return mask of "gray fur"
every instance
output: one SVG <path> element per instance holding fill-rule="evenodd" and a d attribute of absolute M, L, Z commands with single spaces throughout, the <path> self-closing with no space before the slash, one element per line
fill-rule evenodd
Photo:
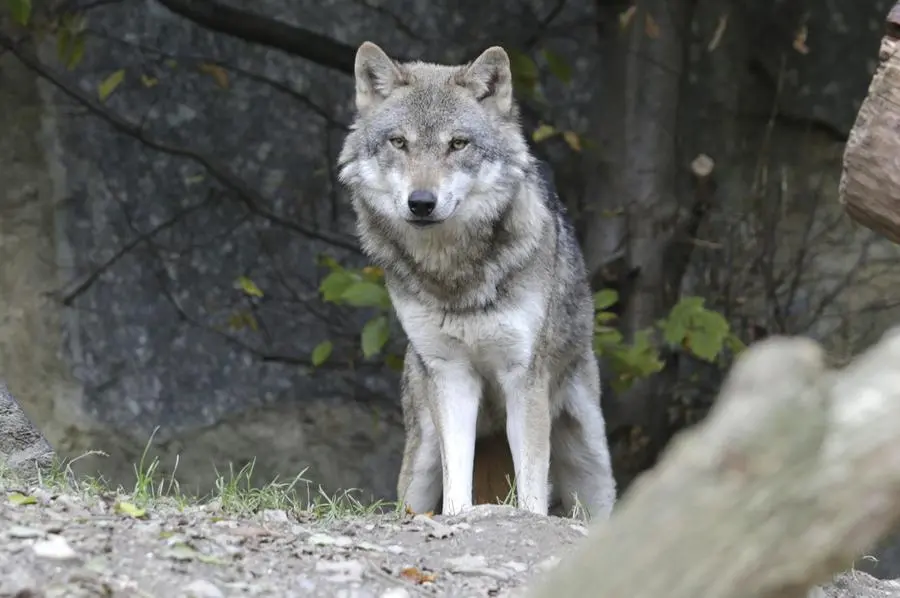
<path fill-rule="evenodd" d="M 368 42 L 359 47 L 356 59 L 356 117 L 339 158 L 341 180 L 350 190 L 363 249 L 386 273 L 387 287 L 409 341 L 401 386 L 407 439 L 397 492 L 415 512 L 433 510 L 443 495 L 442 513 L 455 513 L 471 505 L 474 439 L 505 428 L 514 460 L 518 506 L 546 514 L 551 480 L 565 508 L 574 508 L 576 499 L 594 517 L 608 517 L 616 495 L 600 402 L 599 370 L 592 350 L 593 304 L 581 252 L 563 205 L 549 187 L 528 149 L 513 100 L 509 59 L 503 48 L 491 47 L 469 65 L 451 66 L 419 62 L 400 64 L 390 59 L 379 47 Z M 411 191 L 429 191 L 438 200 L 431 215 L 419 219 L 406 204 Z"/>

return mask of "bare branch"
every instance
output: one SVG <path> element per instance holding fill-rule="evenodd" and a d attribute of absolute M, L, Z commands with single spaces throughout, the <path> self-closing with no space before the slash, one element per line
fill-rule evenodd
<path fill-rule="evenodd" d="M 242 10 L 220 3 L 207 0 L 156 0 L 161 4 L 173 12 L 207 29 L 242 39 L 242 40 L 275 48 L 292 55 L 307 59 L 323 66 L 349 74 L 353 74 L 356 48 L 304 28 L 298 27 L 248 11 Z"/>
<path fill-rule="evenodd" d="M 22 63 L 117 130 L 134 138 L 146 146 L 170 155 L 189 159 L 201 166 L 224 186 L 236 193 L 244 205 L 254 214 L 282 227 L 355 253 L 361 254 L 358 244 L 350 238 L 316 230 L 296 222 L 284 218 L 272 212 L 263 206 L 264 201 L 249 186 L 212 158 L 198 153 L 188 148 L 171 145 L 146 136 L 140 127 L 107 110 L 82 91 L 65 83 L 62 78 L 44 65 L 34 56 L 14 44 L 12 40 L 4 34 L 0 33 L 0 47 L 5 48 L 15 55 Z"/>

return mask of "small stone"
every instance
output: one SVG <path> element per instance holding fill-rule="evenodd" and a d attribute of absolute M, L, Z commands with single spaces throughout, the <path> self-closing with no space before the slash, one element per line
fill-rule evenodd
<path fill-rule="evenodd" d="M 326 546 L 349 547 L 353 545 L 353 539 L 347 536 L 331 536 L 327 534 L 320 533 L 316 533 L 307 538 L 307 543 L 318 546 Z"/>
<path fill-rule="evenodd" d="M 527 571 L 529 569 L 525 563 L 514 561 L 509 561 L 505 563 L 504 562 L 503 566 L 509 569 L 518 573 L 522 573 Z"/>
<path fill-rule="evenodd" d="M 63 537 L 58 535 L 50 535 L 47 540 L 38 541 L 33 546 L 33 551 L 37 557 L 55 560 L 68 560 L 77 558 L 77 554 Z"/>
<path fill-rule="evenodd" d="M 576 524 L 570 524 L 570 528 L 575 531 L 584 536 L 587 536 L 588 534 L 586 527 Z"/>
<path fill-rule="evenodd" d="M 427 535 L 434 538 L 441 539 L 451 536 L 454 532 L 453 528 L 450 527 L 423 515 L 416 515 L 413 519 L 413 521 L 423 524 L 428 527 Z"/>
<path fill-rule="evenodd" d="M 43 530 L 21 526 L 13 526 L 7 530 L 7 534 L 10 538 L 19 539 L 30 539 L 44 537 L 45 533 Z"/>
<path fill-rule="evenodd" d="M 197 579 L 186 586 L 185 591 L 186 598 L 224 598 L 224 593 L 219 588 L 209 581 L 202 579 Z"/>
<path fill-rule="evenodd" d="M 537 564 L 537 568 L 542 571 L 548 571 L 552 569 L 557 566 L 560 561 L 560 558 L 556 556 L 551 556 Z"/>
<path fill-rule="evenodd" d="M 386 549 L 383 547 L 374 543 L 366 541 L 361 541 L 356 543 L 356 548 L 367 551 L 374 552 L 385 552 Z"/>
<path fill-rule="evenodd" d="M 267 509 L 262 512 L 262 516 L 263 520 L 267 522 L 280 523 L 287 523 L 289 520 L 286 511 L 278 509 Z"/>
<path fill-rule="evenodd" d="M 387 590 L 380 595 L 380 598 L 410 598 L 411 594 L 405 588 L 399 587 L 395 587 Z"/>
<path fill-rule="evenodd" d="M 315 568 L 316 572 L 325 574 L 328 581 L 337 582 L 344 582 L 361 581 L 366 565 L 361 561 L 352 560 L 348 561 L 320 561 L 316 563 Z"/>

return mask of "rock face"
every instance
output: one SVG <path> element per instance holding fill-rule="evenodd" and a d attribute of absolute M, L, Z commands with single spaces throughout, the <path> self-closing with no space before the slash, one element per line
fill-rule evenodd
<path fill-rule="evenodd" d="M 334 173 L 335 158 L 350 116 L 352 81 L 347 74 L 197 27 L 152 0 L 104 5 L 92 10 L 85 60 L 74 72 L 58 71 L 66 83 L 95 99 L 98 83 L 120 68 L 126 79 L 104 103 L 104 109 L 144 128 L 142 135 L 164 149 L 155 149 L 90 115 L 7 54 L 0 57 L 0 223 L 0 373 L 29 416 L 64 457 L 99 448 L 111 456 L 78 461 L 82 470 L 100 468 L 113 483 L 130 484 L 134 465 L 157 426 L 153 449 L 184 483 L 205 490 L 218 470 L 254 461 L 257 478 L 290 477 L 307 468 L 306 476 L 330 489 L 356 487 L 375 496 L 392 497 L 402 442 L 396 374 L 371 361 L 347 366 L 368 314 L 332 309 L 318 301 L 316 289 L 323 272 L 314 259 L 321 252 L 358 264 L 363 261 L 352 240 L 352 214 Z M 834 204 L 842 140 L 863 97 L 874 60 L 886 3 L 839 0 L 825 12 L 810 0 L 798 3 L 762 2 L 729 17 L 722 1 L 699 1 L 695 9 L 682 131 L 687 162 L 700 151 L 712 155 L 722 173 L 722 212 L 714 228 L 741 207 L 753 182 L 774 101 L 789 115 L 771 123 L 772 161 L 806 157 L 805 167 L 763 192 L 779 193 L 795 183 L 797 200 L 783 216 L 796 225 L 784 242 L 802 236 L 809 203 Z M 408 0 L 389 0 L 373 8 L 355 0 L 255 2 L 258 13 L 306 27 L 352 45 L 371 38 L 397 54 L 463 62 L 494 42 L 517 48 L 533 37 L 536 19 L 524 18 L 520 1 L 455 3 L 446 7 Z M 594 73 L 605 66 L 590 3 L 568 2 L 546 35 L 546 45 L 572 63 L 572 85 L 545 84 L 558 126 L 582 131 L 596 128 L 595 98 L 614 91 L 598 88 Z M 861 236 L 848 233 L 821 248 L 783 315 L 794 328 L 825 336 L 844 320 L 831 315 L 810 321 L 818 298 L 857 266 Z M 866 308 L 896 282 L 897 273 L 883 272 L 862 286 L 851 288 L 828 314 L 865 313 L 854 321 L 854 339 L 892 315 Z M 570 177 L 576 158 L 549 148 L 563 194 L 579 188 L 580 179 Z M 308 366 L 311 350 L 327 337 L 336 343 L 331 365 L 318 371 Z M 214 179 L 192 155 L 212 159 L 231 174 L 231 185 Z M 791 49 L 804 9 L 810 8 L 806 53 Z M 239 276 L 249 276 L 265 294 L 250 298 L 234 286 Z M 880 244 L 871 252 L 887 264 L 897 252 Z M 557 2 L 531 3 L 537 16 L 551 13 Z M 55 48 L 46 46 L 41 57 L 55 66 Z M 727 24 L 716 48 L 712 41 L 724 18 Z M 774 99 L 777 80 L 783 80 L 782 95 Z M 762 306 L 747 319 L 768 315 Z"/>
<path fill-rule="evenodd" d="M 3 383 L 0 381 L 0 467 L 8 468 L 18 477 L 33 478 L 41 469 L 51 465 L 54 454 L 52 449 L 38 429 L 32 423 Z"/>

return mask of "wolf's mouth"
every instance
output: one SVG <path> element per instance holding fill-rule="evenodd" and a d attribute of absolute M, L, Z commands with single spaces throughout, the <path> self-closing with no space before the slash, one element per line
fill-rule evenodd
<path fill-rule="evenodd" d="M 417 228 L 426 228 L 435 225 L 439 224 L 443 221 L 439 220 L 407 220 L 408 223 Z"/>

